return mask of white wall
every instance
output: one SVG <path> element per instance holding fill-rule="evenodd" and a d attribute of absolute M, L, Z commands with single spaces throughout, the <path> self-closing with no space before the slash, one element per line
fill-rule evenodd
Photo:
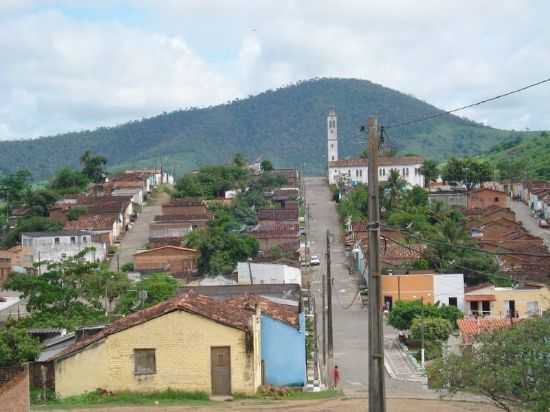
<path fill-rule="evenodd" d="M 237 267 L 239 284 L 250 284 L 250 272 L 252 273 L 252 277 L 254 284 L 299 284 L 301 287 L 301 270 L 288 265 L 264 263 L 250 263 L 250 271 L 248 262 L 239 262 Z"/>
<path fill-rule="evenodd" d="M 419 171 L 421 164 L 402 166 L 398 165 L 388 166 L 379 166 L 379 181 L 382 182 L 387 181 L 389 177 L 391 169 L 396 169 L 404 180 L 412 186 L 424 186 L 424 176 Z M 364 166 L 358 166 L 354 167 L 329 167 L 329 184 L 336 184 L 339 175 L 343 175 L 348 176 L 352 183 L 368 183 L 368 167 Z"/>
<path fill-rule="evenodd" d="M 463 274 L 436 274 L 434 277 L 434 302 L 438 301 L 442 304 L 448 304 L 449 300 L 449 297 L 457 297 L 457 307 L 464 312 L 464 278 Z"/>

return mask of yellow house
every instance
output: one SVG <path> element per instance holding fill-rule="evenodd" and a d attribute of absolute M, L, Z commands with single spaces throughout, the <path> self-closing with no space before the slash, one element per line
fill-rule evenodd
<path fill-rule="evenodd" d="M 550 292 L 547 286 L 530 284 L 519 287 L 496 287 L 491 284 L 486 284 L 473 287 L 467 288 L 465 292 L 465 317 L 472 316 L 480 316 L 494 318 L 511 318 L 509 317 L 521 318 L 538 315 L 550 308 Z"/>
<path fill-rule="evenodd" d="M 188 292 L 175 298 L 133 314 L 114 322 L 101 332 L 71 346 L 57 356 L 55 362 L 55 391 L 62 397 L 77 395 L 100 388 L 112 391 L 134 391 L 144 392 L 170 389 L 192 391 L 202 391 L 216 395 L 226 395 L 236 392 L 253 394 L 261 383 L 260 315 L 230 304 L 226 304 L 192 292 Z"/>

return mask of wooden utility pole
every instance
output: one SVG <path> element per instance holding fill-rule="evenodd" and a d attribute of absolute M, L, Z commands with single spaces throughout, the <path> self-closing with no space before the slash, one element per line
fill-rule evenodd
<path fill-rule="evenodd" d="M 333 341 L 333 327 L 332 304 L 332 287 L 331 264 L 330 237 L 330 233 L 327 229 L 326 234 L 326 270 L 327 274 L 326 278 L 327 286 L 327 329 L 328 337 L 327 335 L 328 358 L 328 373 L 330 385 L 332 386 L 335 382 L 332 382 L 332 369 L 334 366 Z"/>
<path fill-rule="evenodd" d="M 369 412 L 385 412 L 385 383 L 383 333 L 383 320 L 382 283 L 379 260 L 379 238 L 380 232 L 378 168 L 378 155 L 380 140 L 377 117 L 369 117 L 368 123 L 368 254 L 368 335 L 369 394 L 368 399 Z"/>
<path fill-rule="evenodd" d="M 322 332 L 323 362 L 323 368 L 326 372 L 327 349 L 326 328 L 326 276 L 324 272 L 322 275 L 322 314 Z"/>

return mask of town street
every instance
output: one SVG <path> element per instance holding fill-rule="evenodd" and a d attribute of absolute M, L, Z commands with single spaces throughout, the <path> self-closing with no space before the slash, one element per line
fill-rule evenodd
<path fill-rule="evenodd" d="M 153 194 L 149 199 L 148 203 L 143 208 L 142 212 L 138 214 L 137 219 L 133 226 L 122 238 L 117 252 L 113 257 L 111 261 L 110 267 L 112 271 L 116 271 L 124 265 L 133 262 L 133 255 L 137 250 L 145 248 L 149 238 L 149 224 L 153 221 L 155 216 L 162 214 L 161 205 L 169 201 L 171 197 L 166 193 L 161 191 Z"/>
<path fill-rule="evenodd" d="M 522 223 L 524 227 L 530 234 L 542 238 L 546 246 L 550 249 L 550 229 L 544 229 L 539 227 L 537 220 L 530 214 L 529 207 L 525 203 L 518 201 L 510 200 L 510 209 L 515 213 L 517 221 Z"/>
<path fill-rule="evenodd" d="M 336 210 L 335 202 L 331 201 L 329 188 L 324 177 L 305 178 L 306 186 L 306 201 L 309 206 L 310 222 L 309 236 L 312 255 L 318 255 L 321 259 L 321 266 L 313 269 L 311 289 L 315 296 L 319 322 L 321 318 L 321 277 L 326 268 L 326 232 L 327 228 L 333 235 L 331 244 L 332 274 L 334 280 L 333 297 L 334 353 L 335 363 L 341 371 L 342 388 L 347 395 L 366 396 L 368 389 L 367 349 L 368 335 L 367 313 L 359 298 L 352 304 L 357 292 L 357 277 L 349 274 L 342 236 L 343 234 Z M 426 398 L 437 398 L 438 394 L 430 390 L 418 380 L 417 376 L 404 361 L 402 353 L 391 344 L 395 332 L 386 328 L 385 335 L 386 361 L 401 379 L 393 379 L 387 374 L 386 381 L 387 396 Z M 318 329 L 320 335 L 322 330 L 320 325 Z"/>

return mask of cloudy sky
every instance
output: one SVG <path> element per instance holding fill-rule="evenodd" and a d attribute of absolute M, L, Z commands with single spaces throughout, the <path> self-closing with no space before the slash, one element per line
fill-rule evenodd
<path fill-rule="evenodd" d="M 550 2 L 543 0 L 447 0 L 337 0 L 264 0 L 0 0 L 0 140 L 28 138 L 119 123 L 189 106 L 208 106 L 312 77 L 350 77 L 367 79 L 418 97 L 446 110 L 550 77 Z M 550 129 L 550 83 L 489 105 L 467 111 L 463 115 L 499 128 L 530 129 Z"/>

